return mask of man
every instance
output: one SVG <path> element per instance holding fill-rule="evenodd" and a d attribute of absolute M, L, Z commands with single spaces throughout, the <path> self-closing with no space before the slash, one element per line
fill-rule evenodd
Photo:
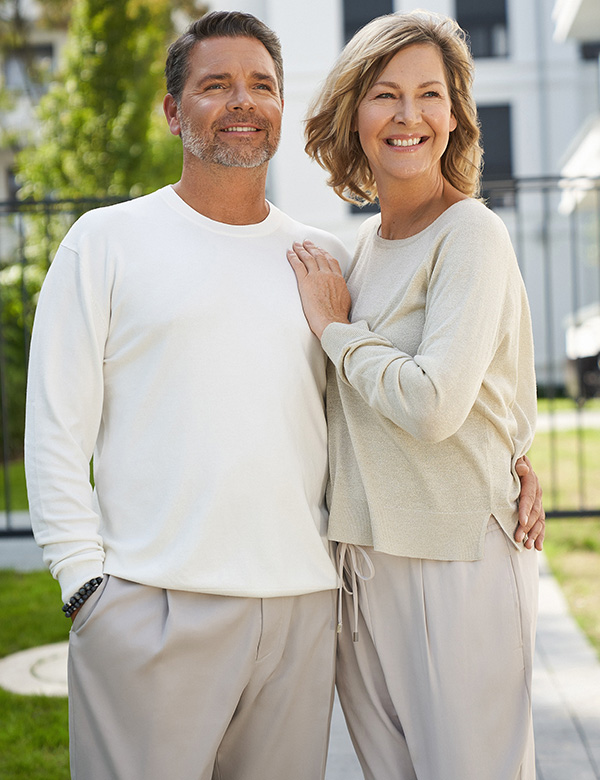
<path fill-rule="evenodd" d="M 298 237 L 311 239 L 345 263 L 348 255 L 336 238 L 293 221 L 265 200 L 266 168 L 277 147 L 283 102 L 281 54 L 277 37 L 256 18 L 237 12 L 214 12 L 195 23 L 169 50 L 164 108 L 171 132 L 183 138 L 183 172 L 179 182 L 140 199 L 86 214 L 70 229 L 51 267 L 40 297 L 32 343 L 26 438 L 27 477 L 34 531 L 52 572 L 61 584 L 66 614 L 74 618 L 70 641 L 69 679 L 72 776 L 78 780 L 209 780 L 313 780 L 324 776 L 334 676 L 336 573 L 328 555 L 323 497 L 326 479 L 325 358 L 305 322 L 286 250 Z M 95 490 L 89 486 L 88 468 L 93 453 Z"/>

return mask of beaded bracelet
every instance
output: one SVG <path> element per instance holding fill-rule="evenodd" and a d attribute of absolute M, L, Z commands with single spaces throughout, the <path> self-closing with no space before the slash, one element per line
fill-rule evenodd
<path fill-rule="evenodd" d="M 101 577 L 97 577 L 87 582 L 71 597 L 69 601 L 63 605 L 62 610 L 66 617 L 71 617 L 95 591 L 104 579 Z"/>

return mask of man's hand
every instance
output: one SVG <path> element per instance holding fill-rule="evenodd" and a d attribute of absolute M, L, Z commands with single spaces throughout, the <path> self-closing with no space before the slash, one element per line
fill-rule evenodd
<path fill-rule="evenodd" d="M 522 542 L 527 549 L 533 549 L 542 550 L 545 533 L 545 514 L 542 503 L 542 490 L 538 479 L 527 456 L 523 456 L 517 460 L 515 469 L 521 481 L 521 489 L 518 514 L 519 524 L 515 533 L 515 539 L 518 543 Z"/>

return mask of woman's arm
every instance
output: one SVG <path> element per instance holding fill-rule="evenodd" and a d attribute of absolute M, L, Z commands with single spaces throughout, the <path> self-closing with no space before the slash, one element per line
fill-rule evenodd
<path fill-rule="evenodd" d="M 328 325 L 335 322 L 342 323 L 349 323 L 349 314 L 351 303 L 350 296 L 338 265 L 334 258 L 310 242 L 294 243 L 293 249 L 288 252 L 288 259 L 296 274 L 304 311 L 312 331 L 319 339 Z M 528 548 L 542 549 L 545 531 L 545 515 L 542 503 L 542 490 L 538 479 L 527 457 L 518 458 L 515 468 L 521 481 L 521 492 L 519 500 L 519 524 L 515 534 L 515 540 Z"/>

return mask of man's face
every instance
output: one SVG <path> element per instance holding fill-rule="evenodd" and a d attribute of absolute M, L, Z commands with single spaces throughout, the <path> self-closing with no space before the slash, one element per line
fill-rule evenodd
<path fill-rule="evenodd" d="M 266 163 L 274 156 L 279 142 L 283 103 L 279 92 L 273 60 L 263 44 L 254 38 L 238 37 L 219 37 L 204 40 L 196 44 L 190 55 L 189 74 L 177 110 L 177 119 L 184 149 L 190 155 L 202 161 L 229 167 L 255 168 Z"/>

